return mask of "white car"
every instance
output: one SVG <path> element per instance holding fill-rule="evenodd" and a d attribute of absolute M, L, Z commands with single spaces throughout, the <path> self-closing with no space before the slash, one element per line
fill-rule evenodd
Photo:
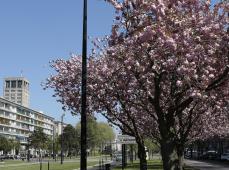
<path fill-rule="evenodd" d="M 221 160 L 229 160 L 229 153 L 225 153 L 221 155 Z"/>

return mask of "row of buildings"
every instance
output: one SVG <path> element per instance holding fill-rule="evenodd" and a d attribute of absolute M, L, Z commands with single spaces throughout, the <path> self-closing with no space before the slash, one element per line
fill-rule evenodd
<path fill-rule="evenodd" d="M 22 148 L 28 144 L 28 138 L 31 133 L 37 128 L 42 128 L 44 133 L 52 138 L 56 135 L 61 135 L 61 121 L 55 121 L 55 119 L 42 112 L 34 110 L 29 107 L 29 82 L 26 78 L 22 77 L 9 77 L 4 79 L 3 88 L 3 97 L 0 97 L 0 135 L 8 138 L 18 140 L 21 144 Z"/>

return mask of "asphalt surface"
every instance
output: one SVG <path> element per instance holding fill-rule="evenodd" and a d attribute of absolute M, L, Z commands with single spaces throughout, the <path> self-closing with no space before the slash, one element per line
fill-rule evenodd
<path fill-rule="evenodd" d="M 197 169 L 200 170 L 229 170 L 229 165 L 227 165 L 223 163 L 207 162 L 203 161 L 189 160 L 185 160 L 185 164 L 192 167 Z"/>

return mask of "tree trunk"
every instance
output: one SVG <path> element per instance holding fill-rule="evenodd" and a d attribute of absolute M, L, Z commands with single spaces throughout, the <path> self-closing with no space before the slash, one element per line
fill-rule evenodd
<path fill-rule="evenodd" d="M 162 140 L 161 143 L 161 152 L 163 164 L 163 169 L 166 170 L 176 170 L 177 168 L 178 163 L 177 154 L 176 148 L 174 142 L 169 140 Z"/>
<path fill-rule="evenodd" d="M 147 170 L 147 164 L 146 155 L 145 146 L 143 144 L 139 143 L 138 144 L 138 156 L 140 160 L 140 170 Z"/>
<path fill-rule="evenodd" d="M 184 157 L 183 159 L 184 154 L 183 156 L 184 147 L 180 146 L 177 148 L 177 151 L 178 161 L 178 165 L 177 169 L 179 170 L 183 170 L 183 163 Z"/>

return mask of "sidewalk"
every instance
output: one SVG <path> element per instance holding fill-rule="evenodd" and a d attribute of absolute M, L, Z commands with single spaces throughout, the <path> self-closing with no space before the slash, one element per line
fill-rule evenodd
<path fill-rule="evenodd" d="M 202 161 L 192 160 L 185 160 L 185 164 L 188 166 L 192 167 L 198 170 L 229 170 L 229 166 L 228 163 L 216 161 L 204 161 L 200 160 Z"/>

